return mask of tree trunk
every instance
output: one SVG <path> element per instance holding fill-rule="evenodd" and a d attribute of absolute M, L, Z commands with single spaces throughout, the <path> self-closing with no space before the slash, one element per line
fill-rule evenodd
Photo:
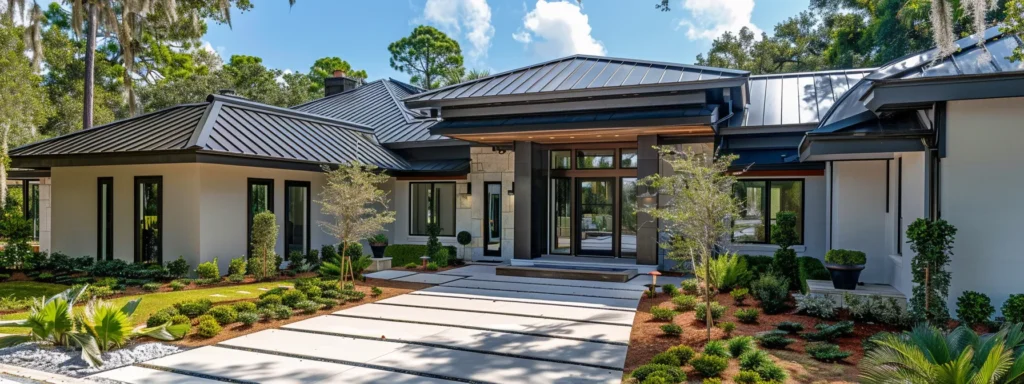
<path fill-rule="evenodd" d="M 97 10 L 95 4 L 88 4 L 88 22 L 87 42 L 85 56 L 84 93 L 83 102 L 83 129 L 87 129 L 91 128 L 93 122 L 94 102 L 94 94 L 95 56 L 97 33 Z"/>
<path fill-rule="evenodd" d="M 6 206 L 7 192 L 7 183 L 8 177 L 7 173 L 8 155 L 8 134 L 9 128 L 4 126 L 2 134 L 0 137 L 0 210 Z"/>
<path fill-rule="evenodd" d="M 711 303 L 710 284 L 710 255 L 705 255 L 705 287 L 706 309 L 705 313 L 707 324 L 707 340 L 709 343 L 712 339 L 711 334 L 711 330 L 713 326 L 713 320 Z"/>

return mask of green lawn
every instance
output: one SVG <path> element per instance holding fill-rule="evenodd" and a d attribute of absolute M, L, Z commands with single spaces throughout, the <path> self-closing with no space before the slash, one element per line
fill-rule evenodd
<path fill-rule="evenodd" d="M 16 281 L 14 282 L 4 282 L 0 283 L 0 297 L 5 297 L 12 296 L 17 299 L 21 299 L 45 296 L 50 296 L 60 292 L 68 288 L 68 286 L 57 284 L 28 281 Z"/>
<path fill-rule="evenodd" d="M 114 303 L 120 305 L 140 297 L 143 298 L 132 319 L 139 324 L 143 324 L 151 314 L 161 309 L 172 305 L 177 302 L 193 299 L 206 298 L 215 303 L 245 299 L 255 299 L 263 292 L 257 288 L 272 288 L 282 285 L 291 286 L 291 281 L 271 282 L 188 290 L 173 292 L 156 293 L 122 297 L 110 300 Z M 6 320 L 23 319 L 27 317 L 27 312 L 0 316 L 0 320 Z M 0 327 L 0 334 L 25 333 L 25 329 L 19 328 L 8 328 Z"/>

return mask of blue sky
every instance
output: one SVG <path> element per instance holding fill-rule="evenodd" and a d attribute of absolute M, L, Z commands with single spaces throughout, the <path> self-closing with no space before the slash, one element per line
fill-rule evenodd
<path fill-rule="evenodd" d="M 581 53 L 686 63 L 692 63 L 696 55 L 708 49 L 712 38 L 725 30 L 736 30 L 745 25 L 770 32 L 775 24 L 807 8 L 807 0 L 673 0 L 671 13 L 654 10 L 655 0 L 584 0 L 582 9 L 575 1 L 543 0 L 375 0 L 371 1 L 329 0 L 300 0 L 290 10 L 285 0 L 257 0 L 253 11 L 233 14 L 233 28 L 212 24 L 204 40 L 227 60 L 233 54 L 247 54 L 262 57 L 266 66 L 305 72 L 318 57 L 337 56 L 368 72 L 370 79 L 391 77 L 405 81 L 409 76 L 389 68 L 387 44 L 411 33 L 416 25 L 425 24 L 437 27 L 459 41 L 465 55 L 467 68 L 487 69 L 495 73 L 575 53 Z"/>

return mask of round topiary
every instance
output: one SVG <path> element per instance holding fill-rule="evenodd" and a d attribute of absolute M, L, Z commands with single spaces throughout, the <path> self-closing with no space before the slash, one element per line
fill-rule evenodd
<path fill-rule="evenodd" d="M 295 308 L 301 311 L 305 314 L 312 314 L 317 312 L 321 308 L 321 304 L 311 300 L 307 300 L 299 302 L 295 306 Z"/>
<path fill-rule="evenodd" d="M 469 245 L 472 241 L 472 236 L 469 232 L 465 231 L 461 231 L 457 234 L 456 239 L 459 244 L 464 246 Z"/>
<path fill-rule="evenodd" d="M 1024 294 L 1012 294 L 1004 304 L 1001 309 L 1006 321 L 1010 323 L 1019 323 L 1024 322 Z"/>
<path fill-rule="evenodd" d="M 222 329 L 220 324 L 213 318 L 208 318 L 210 319 L 205 319 L 198 324 L 197 335 L 204 338 L 211 338 L 216 336 Z"/>
<path fill-rule="evenodd" d="M 654 356 L 650 361 L 651 364 L 660 364 L 677 367 L 682 365 L 678 357 L 674 354 L 666 352 L 662 352 Z"/>
<path fill-rule="evenodd" d="M 669 348 L 665 353 L 669 353 L 673 354 L 680 359 L 680 365 L 686 365 L 692 359 L 696 352 L 690 347 L 685 345 L 679 345 L 674 347 Z"/>
<path fill-rule="evenodd" d="M 307 298 L 312 299 L 318 298 L 322 296 L 322 290 L 320 287 L 316 286 L 308 286 L 310 287 L 306 287 L 303 291 L 307 297 Z"/>
<path fill-rule="evenodd" d="M 257 303 L 257 308 L 264 308 L 276 306 L 282 304 L 282 297 L 278 295 L 269 295 L 261 298 Z"/>
<path fill-rule="evenodd" d="M 238 313 L 238 321 L 247 326 L 251 326 L 260 320 L 260 314 L 254 311 L 246 311 Z"/>
<path fill-rule="evenodd" d="M 191 324 L 191 319 L 184 315 L 180 315 L 171 316 L 170 320 L 173 325 L 186 324 L 192 325 Z"/>
<path fill-rule="evenodd" d="M 703 354 L 689 361 L 692 368 L 703 377 L 718 377 L 728 366 L 728 362 L 727 358 L 723 357 L 706 354 Z"/>
<path fill-rule="evenodd" d="M 232 305 L 236 312 L 240 313 L 245 312 L 255 312 L 257 309 L 257 305 L 253 302 L 245 301 L 241 301 L 243 302 L 238 302 Z"/>
<path fill-rule="evenodd" d="M 995 311 L 988 296 L 979 292 L 971 291 L 964 291 L 957 300 L 957 308 L 956 312 L 959 319 L 966 325 L 970 326 L 976 324 L 981 324 L 987 322 Z"/>
<path fill-rule="evenodd" d="M 290 307 L 283 305 L 278 305 L 271 308 L 274 319 L 289 319 L 292 315 L 292 310 Z"/>
<path fill-rule="evenodd" d="M 232 323 L 237 321 L 237 317 L 238 313 L 232 307 L 225 305 L 220 306 L 216 306 L 209 310 L 207 314 L 213 317 L 220 325 L 224 325 Z"/>
<path fill-rule="evenodd" d="M 291 290 L 284 293 L 281 297 L 281 304 L 294 308 L 300 302 L 308 300 L 306 294 L 296 290 Z"/>
<path fill-rule="evenodd" d="M 677 366 L 673 366 L 661 364 L 646 364 L 635 369 L 631 374 L 632 377 L 639 381 L 643 381 L 656 372 L 664 372 L 671 377 L 671 382 L 681 382 L 686 380 L 686 374 Z"/>
<path fill-rule="evenodd" d="M 154 313 L 148 318 L 146 323 L 148 327 L 156 327 L 170 322 L 173 315 L 169 311 L 161 310 Z"/>

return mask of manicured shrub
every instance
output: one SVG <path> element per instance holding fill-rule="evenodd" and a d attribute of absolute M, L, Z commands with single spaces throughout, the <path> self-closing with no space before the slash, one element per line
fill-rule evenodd
<path fill-rule="evenodd" d="M 186 286 L 187 285 L 181 282 L 182 281 L 175 280 L 170 283 L 169 286 L 173 291 L 179 291 L 183 290 Z"/>
<path fill-rule="evenodd" d="M 772 349 L 784 349 L 790 344 L 794 343 L 797 340 L 787 338 L 787 333 L 783 331 L 768 331 L 757 334 L 756 338 L 758 342 L 762 347 Z"/>
<path fill-rule="evenodd" d="M 742 370 L 733 377 L 734 382 L 738 384 L 757 384 L 761 383 L 762 379 L 756 372 L 747 370 Z"/>
<path fill-rule="evenodd" d="M 703 302 L 699 302 L 695 307 L 695 319 L 701 321 L 707 321 L 707 303 Z M 712 301 L 711 304 L 711 314 L 712 320 L 717 320 L 723 316 L 725 312 L 725 307 L 716 302 Z"/>
<path fill-rule="evenodd" d="M 919 218 L 909 225 L 906 231 L 907 241 L 915 255 L 910 264 L 913 286 L 909 307 L 915 322 L 927 322 L 931 325 L 942 328 L 948 326 L 949 312 L 947 306 L 948 294 L 951 278 L 951 268 L 947 268 L 951 260 L 953 245 L 957 231 L 956 227 L 941 219 L 937 220 Z"/>
<path fill-rule="evenodd" d="M 759 315 L 758 309 L 754 308 L 738 309 L 734 314 L 739 321 L 743 323 L 750 324 L 756 323 L 758 319 Z"/>
<path fill-rule="evenodd" d="M 840 265 L 864 265 L 866 262 L 866 254 L 863 252 L 854 250 L 838 249 L 830 249 L 825 256 L 825 261 L 828 263 Z"/>
<path fill-rule="evenodd" d="M 254 302 L 244 301 L 233 303 L 232 307 L 235 311 L 239 313 L 244 312 L 253 312 L 257 310 L 257 306 Z"/>
<path fill-rule="evenodd" d="M 231 306 L 223 305 L 219 305 L 221 306 L 216 306 L 210 309 L 207 314 L 213 317 L 219 324 L 224 325 L 232 323 L 237 321 L 237 317 L 238 313 Z"/>
<path fill-rule="evenodd" d="M 415 268 L 420 265 L 420 257 L 428 254 L 426 245 L 418 244 L 390 244 L 385 250 L 385 257 L 391 257 L 393 265 L 402 265 L 406 266 L 411 265 Z M 443 246 L 442 248 L 447 249 L 450 255 L 457 255 L 457 248 L 453 246 Z"/>
<path fill-rule="evenodd" d="M 208 299 L 197 299 L 193 300 L 184 301 L 173 304 L 174 306 L 180 313 L 189 317 L 190 318 L 196 318 L 207 313 L 212 306 L 212 302 Z"/>
<path fill-rule="evenodd" d="M 205 319 L 199 322 L 197 330 L 197 335 L 204 338 L 211 338 L 217 336 L 222 329 L 221 325 L 214 319 L 210 318 L 209 319 Z"/>
<path fill-rule="evenodd" d="M 734 331 L 736 326 L 735 323 L 731 322 L 722 322 L 718 324 L 718 327 L 725 333 L 726 337 L 731 337 L 732 332 Z"/>
<path fill-rule="evenodd" d="M 420 265 L 414 262 L 410 262 L 406 264 L 405 263 L 404 268 L 409 269 L 416 269 Z"/>
<path fill-rule="evenodd" d="M 728 341 L 727 344 L 729 355 L 733 357 L 738 358 L 745 353 L 750 351 L 754 349 L 754 341 L 753 337 L 749 336 L 738 336 L 740 337 L 733 338 Z"/>
<path fill-rule="evenodd" d="M 837 345 L 829 343 L 819 342 L 817 343 L 810 343 L 805 346 L 805 352 L 813 358 L 820 361 L 829 362 L 836 362 L 844 359 L 850 356 L 853 353 L 846 351 L 842 351 Z"/>
<path fill-rule="evenodd" d="M 147 283 L 142 286 L 143 290 L 144 290 L 148 292 L 154 292 L 158 291 L 161 287 L 162 285 L 159 283 L 154 283 Z"/>
<path fill-rule="evenodd" d="M 966 291 L 961 294 L 957 301 L 957 308 L 956 313 L 961 322 L 969 326 L 988 322 L 995 310 L 988 296 L 979 292 L 971 291 Z"/>
<path fill-rule="evenodd" d="M 661 321 L 671 321 L 678 313 L 670 309 L 658 306 L 655 306 L 650 309 L 651 316 L 656 320 Z"/>
<path fill-rule="evenodd" d="M 787 279 L 778 277 L 770 274 L 767 274 L 752 283 L 750 288 L 751 294 L 760 304 L 765 313 L 770 314 L 780 313 L 788 307 L 787 302 L 789 296 L 789 292 L 788 288 L 789 284 Z"/>
<path fill-rule="evenodd" d="M 671 353 L 665 352 L 657 354 L 650 360 L 649 364 L 661 364 L 670 366 L 677 367 L 681 366 L 682 364 L 677 356 Z"/>
<path fill-rule="evenodd" d="M 638 381 L 642 382 L 653 374 L 660 372 L 665 372 L 661 375 L 667 375 L 670 377 L 671 383 L 678 383 L 686 380 L 686 374 L 677 366 L 673 366 L 661 364 L 646 364 L 639 367 L 631 373 L 631 377 L 635 378 Z"/>
<path fill-rule="evenodd" d="M 200 263 L 196 270 L 198 277 L 204 279 L 215 279 L 220 277 L 219 268 L 217 262 L 217 258 L 212 259 L 214 260 L 204 263 Z"/>
<path fill-rule="evenodd" d="M 681 364 L 679 365 L 685 365 L 692 359 L 695 354 L 694 350 L 688 346 L 684 345 L 679 345 L 670 348 L 664 353 L 670 353 L 675 355 L 679 360 Z"/>
<path fill-rule="evenodd" d="M 321 298 L 334 299 L 338 299 L 342 297 L 341 292 L 335 289 L 330 289 L 328 290 L 323 290 L 321 293 Z"/>
<path fill-rule="evenodd" d="M 789 211 L 781 211 L 776 214 L 776 222 L 770 226 L 770 235 L 771 241 L 780 247 L 774 253 L 773 267 L 775 272 L 781 274 L 786 280 L 788 290 L 795 290 L 800 289 L 799 272 L 796 251 L 790 247 L 799 241 L 799 235 L 796 230 L 797 220 L 797 216 L 795 212 Z"/>
<path fill-rule="evenodd" d="M 365 297 L 365 293 L 358 291 L 353 290 L 343 291 L 343 295 L 347 298 L 347 301 L 354 302 L 362 301 Z"/>
<path fill-rule="evenodd" d="M 659 326 L 663 333 L 670 336 L 677 336 L 681 335 L 683 331 L 682 327 L 673 323 L 669 323 L 671 324 L 666 324 Z"/>
<path fill-rule="evenodd" d="M 853 334 L 854 328 L 854 323 L 851 321 L 844 321 L 829 325 L 825 323 L 821 323 L 814 326 L 818 331 L 802 335 L 809 340 L 816 341 L 832 341 L 840 337 Z"/>
<path fill-rule="evenodd" d="M 721 340 L 712 340 L 705 345 L 703 349 L 703 354 L 706 355 L 718 356 L 720 357 L 729 358 L 730 354 L 727 346 L 725 342 Z"/>
<path fill-rule="evenodd" d="M 232 258 L 229 264 L 228 275 L 245 275 L 247 271 L 247 263 L 244 257 Z"/>
<path fill-rule="evenodd" d="M 428 262 L 425 268 L 428 271 L 437 271 L 439 268 L 438 264 L 434 262 Z"/>
<path fill-rule="evenodd" d="M 767 382 L 785 382 L 787 375 L 784 369 L 780 367 L 772 361 L 768 361 L 757 368 L 756 371 L 763 380 Z"/>
<path fill-rule="evenodd" d="M 680 289 L 685 293 L 691 295 L 696 295 L 698 291 L 698 283 L 696 279 L 689 279 L 681 282 L 680 285 Z"/>
<path fill-rule="evenodd" d="M 281 295 L 281 302 L 282 304 L 292 308 L 295 308 L 298 303 L 307 300 L 308 298 L 305 294 L 300 291 L 296 290 L 290 290 Z"/>
<path fill-rule="evenodd" d="M 320 259 L 320 254 L 318 250 L 314 249 L 310 249 L 308 253 L 306 254 L 305 258 L 305 262 L 307 265 L 314 266 L 319 264 L 321 260 Z"/>
<path fill-rule="evenodd" d="M 787 321 L 783 321 L 776 325 L 777 329 L 791 334 L 796 333 L 802 332 L 804 330 L 804 326 L 802 323 Z"/>
<path fill-rule="evenodd" d="M 257 301 L 257 307 L 261 308 L 274 307 L 272 306 L 282 305 L 282 297 L 278 295 L 268 295 L 261 298 Z"/>
<path fill-rule="evenodd" d="M 730 296 L 733 298 L 736 305 L 743 305 L 745 300 L 748 296 L 749 290 L 746 288 L 738 288 L 730 291 Z"/>
<path fill-rule="evenodd" d="M 237 274 L 233 274 L 235 275 L 228 275 L 226 279 L 230 282 L 236 283 L 240 283 L 244 281 L 245 279 L 245 275 Z"/>
<path fill-rule="evenodd" d="M 671 284 L 663 284 L 661 288 L 663 293 L 664 293 L 670 296 L 674 296 L 678 293 L 678 289 L 675 285 Z"/>
<path fill-rule="evenodd" d="M 305 295 L 306 293 L 307 298 L 313 299 L 314 298 L 318 298 L 322 296 L 322 291 L 320 287 L 316 286 L 311 286 L 302 291 Z"/>
<path fill-rule="evenodd" d="M 820 296 L 802 295 L 797 297 L 796 302 L 797 311 L 800 313 L 824 319 L 830 319 L 834 318 L 836 314 L 835 303 L 830 297 Z"/>
<path fill-rule="evenodd" d="M 870 296 L 866 298 L 859 296 L 844 294 L 844 302 L 848 310 L 854 319 L 862 321 L 872 321 L 884 324 L 900 327 L 909 325 L 911 321 L 909 314 L 896 298 L 889 297 L 885 298 L 878 296 Z"/>
<path fill-rule="evenodd" d="M 238 312 L 238 321 L 247 326 L 250 326 L 254 324 L 259 321 L 261 316 L 258 312 L 254 311 L 247 311 L 243 312 Z"/>
<path fill-rule="evenodd" d="M 649 290 L 651 289 L 644 291 L 644 295 L 647 297 L 652 299 L 657 297 L 657 291 L 655 290 Z"/>
<path fill-rule="evenodd" d="M 831 281 L 831 275 L 820 260 L 814 257 L 809 257 L 805 256 L 797 259 L 799 267 L 799 276 L 802 293 L 806 294 L 809 292 L 809 288 L 807 284 L 807 280 L 820 280 Z"/>
<path fill-rule="evenodd" d="M 698 299 L 694 296 L 686 294 L 679 294 L 671 299 L 676 311 L 683 312 L 687 312 L 693 310 L 697 304 Z"/>
<path fill-rule="evenodd" d="M 381 288 L 374 286 L 372 287 L 371 288 L 371 296 L 373 297 L 377 297 L 383 294 L 383 290 Z"/>
<path fill-rule="evenodd" d="M 321 309 L 329 309 L 333 308 L 338 305 L 338 301 L 334 299 L 321 297 L 311 300 L 321 305 Z"/>
<path fill-rule="evenodd" d="M 297 268 L 302 265 L 305 261 L 305 256 L 302 252 L 298 251 L 291 251 L 288 255 L 289 268 L 293 269 Z"/>
<path fill-rule="evenodd" d="M 295 308 L 299 310 L 305 314 L 312 314 L 317 312 L 321 308 L 321 304 L 317 302 L 310 300 L 300 301 L 300 302 L 296 303 Z"/>
<path fill-rule="evenodd" d="M 765 364 L 771 363 L 772 361 L 768 353 L 760 350 L 753 349 L 744 353 L 739 356 L 739 363 L 741 370 L 748 370 L 753 371 Z"/>
<path fill-rule="evenodd" d="M 277 319 L 289 319 L 292 315 L 292 310 L 290 307 L 283 305 L 275 305 L 277 306 L 270 307 L 272 318 Z"/>
<path fill-rule="evenodd" d="M 147 327 L 155 327 L 171 322 L 171 318 L 176 315 L 178 315 L 178 311 L 172 307 L 168 307 L 153 313 L 148 319 L 146 323 Z"/>
<path fill-rule="evenodd" d="M 1001 311 L 1007 322 L 1014 323 L 1019 323 L 1024 322 L 1024 294 L 1012 294 L 1002 306 Z"/>
<path fill-rule="evenodd" d="M 190 266 L 186 260 L 181 256 L 180 256 L 175 260 L 167 263 L 166 268 L 170 278 L 182 278 L 186 276 L 189 272 Z"/>
<path fill-rule="evenodd" d="M 703 354 L 689 361 L 690 366 L 703 377 L 718 377 L 728 366 L 728 358 L 711 355 Z"/>
<path fill-rule="evenodd" d="M 184 315 L 179 314 L 171 317 L 170 320 L 173 326 L 174 325 L 187 324 L 191 324 L 191 319 Z"/>

